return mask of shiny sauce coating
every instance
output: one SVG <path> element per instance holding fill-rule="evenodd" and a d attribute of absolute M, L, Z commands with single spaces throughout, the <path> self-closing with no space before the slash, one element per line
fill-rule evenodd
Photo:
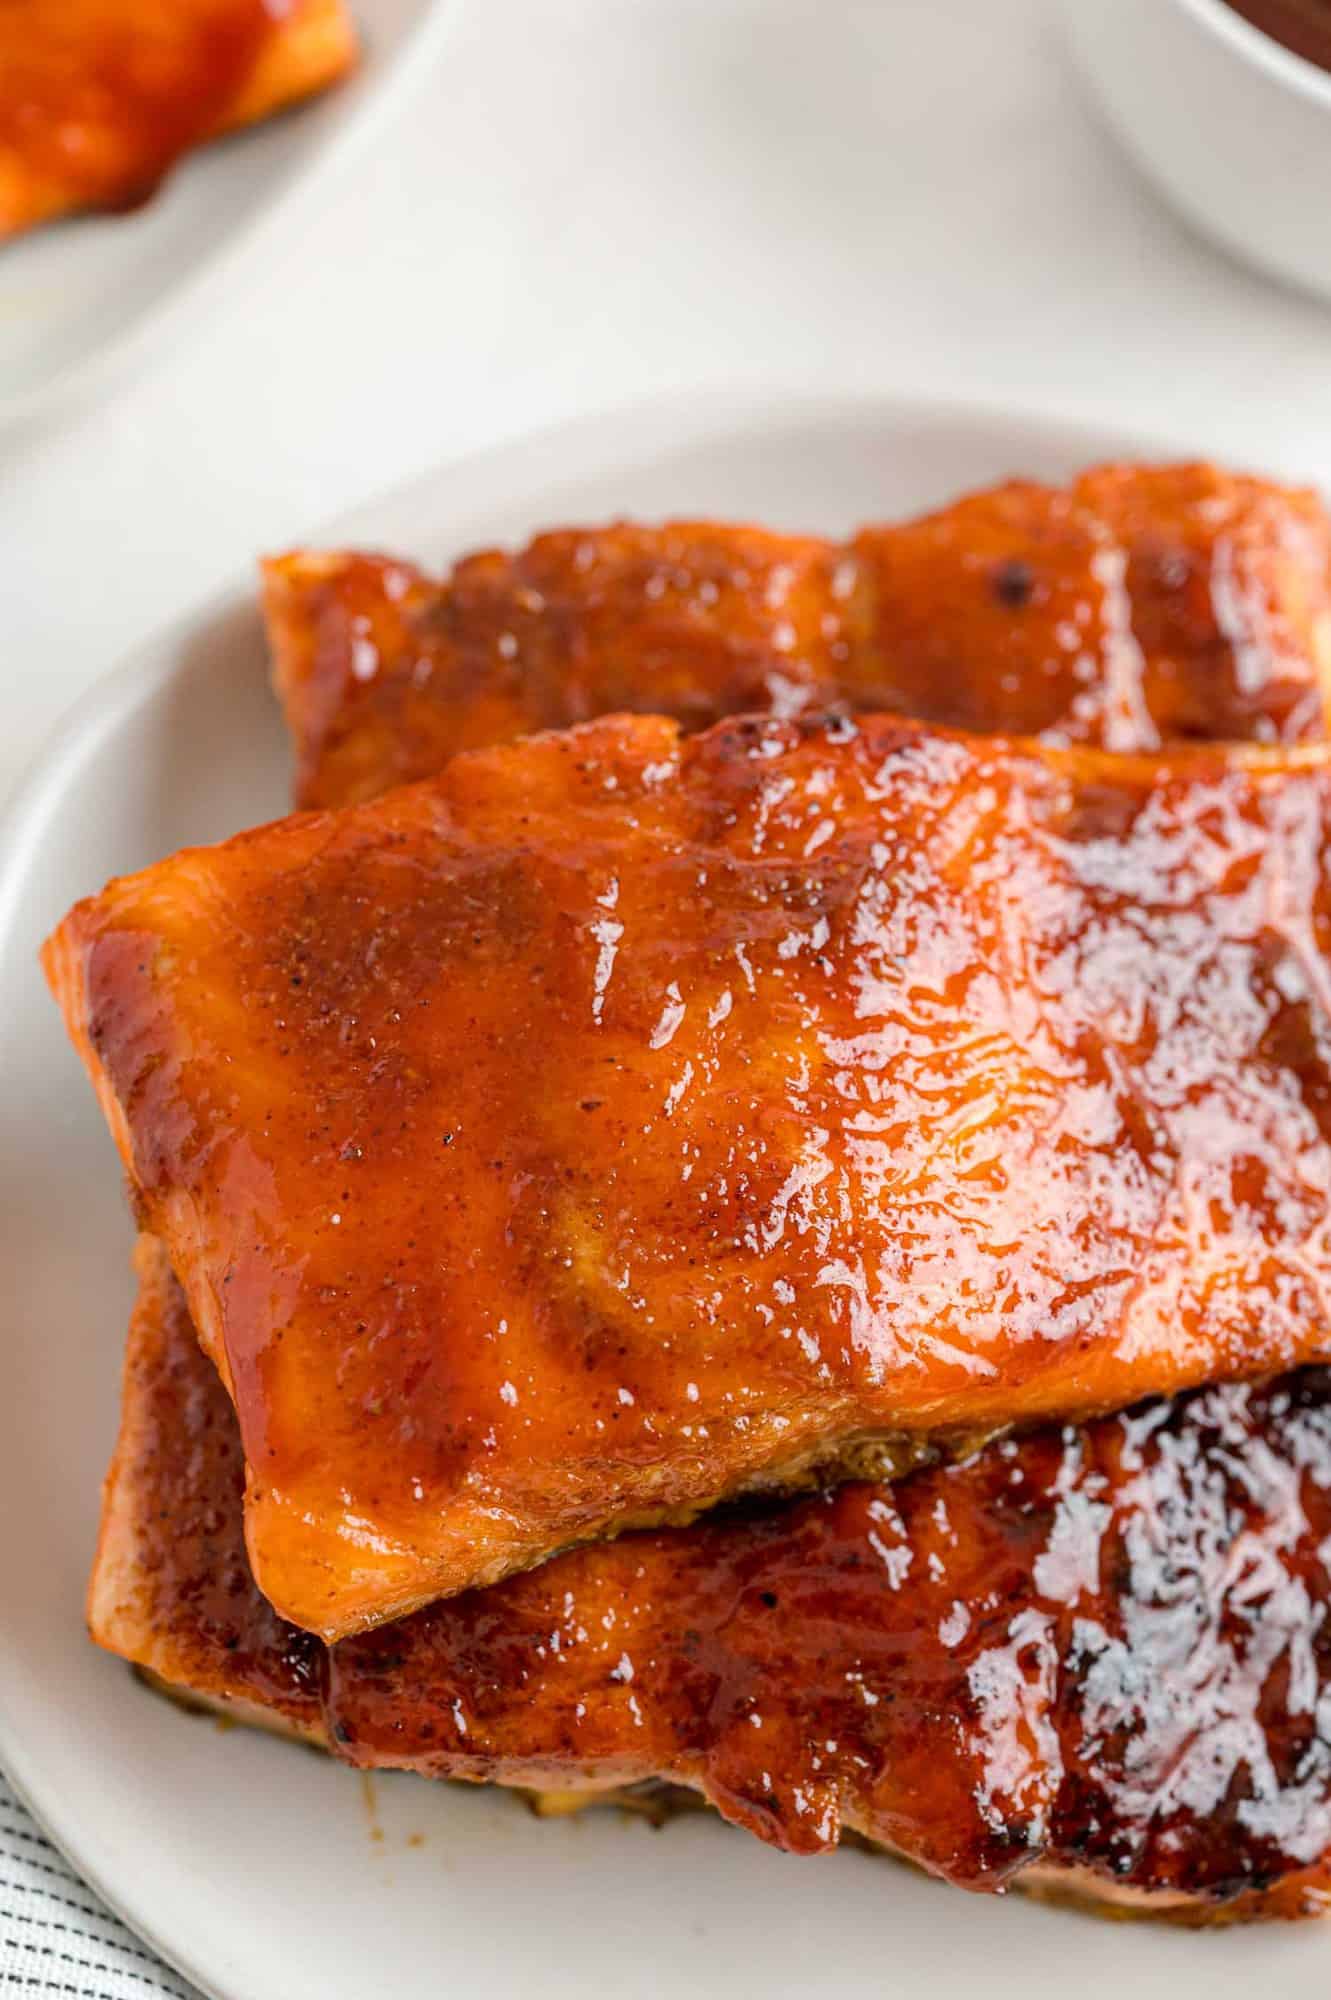
<path fill-rule="evenodd" d="M 300 552 L 265 563 L 265 607 L 275 675 L 296 747 L 298 804 L 340 805 L 437 772 L 452 754 L 620 710 L 667 714 L 691 731 L 748 709 L 787 716 L 827 703 L 905 714 L 950 726 L 1134 751 L 1179 738 L 1297 742 L 1325 736 L 1331 668 L 1331 530 L 1317 496 L 1199 465 L 1091 469 L 1064 491 L 1021 480 L 968 496 L 922 519 L 866 528 L 845 544 L 721 523 L 629 524 L 549 532 L 515 554 L 492 550 L 467 558 L 440 581 L 411 564 L 373 555 Z"/>
<path fill-rule="evenodd" d="M 614 719 L 455 761 L 440 779 L 341 814 L 307 816 L 176 857 L 76 908 L 51 944 L 47 964 L 116 1127 L 148 1226 L 165 1238 L 203 1337 L 234 1393 L 250 1468 L 249 1540 L 257 1581 L 284 1614 L 330 1639 L 539 1560 L 569 1543 L 837 1465 L 868 1436 L 934 1436 L 1104 1409 L 1206 1379 L 1253 1376 L 1328 1354 L 1327 763 L 1197 751 L 1167 764 L 953 737 L 892 721 L 736 722 L 683 742 L 665 721 Z"/>
<path fill-rule="evenodd" d="M 523 1785 L 612 1785 L 656 1776 L 697 1787 L 728 1818 L 781 1848 L 814 1854 L 854 1828 L 965 1888 L 990 1891 L 1029 1880 L 1205 1917 L 1310 1915 L 1326 1907 L 1331 1839 L 1331 1575 L 1331 1378 L 1312 1370 L 1264 1386 L 1206 1389 L 1081 1427 L 1043 1429 L 888 1485 L 850 1484 L 836 1493 L 581 1549 L 483 1593 L 471 1593 L 331 1650 L 277 1619 L 249 1579 L 242 1536 L 243 1457 L 233 1415 L 160 1253 L 152 1254 L 131 1336 L 122 1433 L 91 1604 L 94 1637 L 184 1689 L 284 1720 L 360 1766 Z"/>
<path fill-rule="evenodd" d="M 1331 1520 L 1331 1407 L 1325 1375 L 1255 1389 L 1211 1389 L 1076 1430 L 1044 1431 L 889 1486 L 856 1484 L 748 1522 L 717 1522 L 576 1552 L 536 1573 L 345 1644 L 330 1653 L 326 1719 L 342 1755 L 359 1762 L 486 1779 L 546 1766 L 668 1776 L 698 1785 L 726 1817 L 772 1843 L 809 1854 L 834 1844 L 846 1824 L 967 1889 L 999 1889 L 1035 1863 L 1161 1894 L 1221 1900 L 1280 1884 L 1286 1912 L 1331 1905 L 1331 1651 L 1325 1629 Z"/>

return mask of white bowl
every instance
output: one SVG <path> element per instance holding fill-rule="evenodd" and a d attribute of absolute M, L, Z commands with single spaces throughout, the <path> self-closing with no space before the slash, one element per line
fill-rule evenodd
<path fill-rule="evenodd" d="M 1078 63 L 1124 147 L 1185 218 L 1236 255 L 1289 282 L 1331 297 L 1331 74 L 1285 49 L 1219 0 L 1062 0 L 1067 30 Z"/>
<path fill-rule="evenodd" d="M 131 214 L 82 216 L 40 228 L 0 247 L 0 431 L 45 418 L 72 399 L 102 389 L 131 363 L 141 361 L 172 333 L 256 275 L 247 258 L 261 235 L 271 240 L 330 168 L 343 164 L 380 118 L 399 107 L 410 84 L 425 73 L 457 0 L 351 0 L 363 43 L 362 63 L 353 78 L 302 107 L 201 150 L 182 163 L 152 200 Z"/>

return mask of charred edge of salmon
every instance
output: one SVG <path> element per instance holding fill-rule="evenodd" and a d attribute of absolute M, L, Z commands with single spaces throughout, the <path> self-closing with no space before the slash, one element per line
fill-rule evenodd
<path fill-rule="evenodd" d="M 1174 1890 L 1155 1890 L 1117 1882 L 1089 1868 L 1036 1863 L 1016 1877 L 1012 1886 L 1034 1899 L 1112 1922 L 1163 1921 L 1182 1928 L 1221 1928 L 1275 1914 L 1292 1918 L 1331 1915 L 1331 1887 L 1310 1883 L 1300 1891 L 1296 1907 L 1282 1908 L 1279 1880 L 1267 1891 L 1246 1891 L 1222 1901 Z M 628 1784 L 589 1777 L 577 1783 L 571 1772 L 565 1782 L 540 1785 L 494 1780 L 494 1787 L 520 1800 L 537 1819 L 561 1820 L 606 1807 L 661 1828 L 683 1816 L 713 1811 L 700 1789 L 673 1780 L 651 1779 Z M 321 1754 L 333 1754 L 319 1723 L 305 1729 L 249 1700 L 203 1693 L 172 1683 L 150 1668 L 132 1664 L 131 1673 L 146 1687 L 189 1715 L 254 1727 Z M 848 1827 L 840 1844 L 909 1868 L 912 1873 L 936 1880 L 909 1856 L 855 1827 Z M 475 1780 L 432 1780 L 477 1790 Z"/>

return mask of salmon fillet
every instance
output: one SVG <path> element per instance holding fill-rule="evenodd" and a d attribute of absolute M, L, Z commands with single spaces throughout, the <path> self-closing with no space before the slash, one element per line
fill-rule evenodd
<path fill-rule="evenodd" d="M 1258 1376 L 1328 1355 L 1327 754 L 1196 751 L 1166 763 L 952 736 L 894 720 L 734 723 L 685 741 L 663 720 L 621 718 L 455 760 L 439 779 L 339 814 L 307 815 L 175 857 L 76 907 L 46 948 L 47 970 L 118 1138 L 145 1226 L 161 1235 L 236 1406 L 249 1469 L 248 1542 L 257 1583 L 283 1615 L 331 1640 L 544 1559 L 567 1544 L 864 1463 L 864 1449 L 1101 1410 L 1208 1379 Z"/>
<path fill-rule="evenodd" d="M 132 207 L 150 194 L 182 154 L 225 131 L 253 123 L 334 83 L 356 65 L 358 40 L 344 0 L 98 0 L 7 0 L 0 8 L 0 240 L 72 210 Z"/>
<path fill-rule="evenodd" d="M 296 744 L 298 804 L 341 805 L 437 772 L 452 754 L 617 711 L 662 712 L 693 730 L 748 709 L 788 714 L 830 703 L 905 714 L 979 732 L 1009 732 L 1132 752 L 1180 738 L 1297 742 L 1325 736 L 1331 673 L 1331 530 L 1318 496 L 1198 465 L 1099 467 L 1061 491 L 1024 480 L 972 495 L 917 521 L 867 528 L 846 544 L 703 521 L 558 530 L 515 554 L 493 550 L 467 558 L 440 581 L 412 564 L 369 554 L 298 551 L 264 563 L 264 601 L 276 682 Z"/>
<path fill-rule="evenodd" d="M 1121 1480 L 1097 1561 L 1081 1581 L 1088 1595 L 1104 1575 L 1096 1607 L 1102 1625 L 1126 1634 L 1120 1662 L 1123 1688 L 1155 1686 L 1163 1672 L 1176 1692 L 1170 1698 L 1176 1723 L 1181 1716 L 1180 1688 L 1224 1689 L 1221 1720 L 1193 1717 L 1196 1733 L 1184 1745 L 1184 1769 L 1206 1763 L 1206 1740 L 1253 1745 L 1252 1712 L 1275 1748 L 1240 1767 L 1231 1750 L 1209 1769 L 1215 1796 L 1232 1793 L 1224 1828 L 1216 1828 L 1205 1797 L 1191 1814 L 1159 1810 L 1182 1739 L 1177 1729 L 1160 1732 L 1158 1715 L 1139 1716 L 1129 1691 L 1113 1730 L 1103 1714 L 1095 1734 L 1068 1743 L 1072 1757 L 1056 1781 L 1058 1796 L 1104 1833 L 1098 1858 L 1087 1861 L 1073 1812 L 1057 1814 L 1059 1832 L 1012 1879 L 1023 1887 L 1192 1920 L 1313 1913 L 1325 1903 L 1325 1854 L 1318 1853 L 1320 1809 L 1316 1792 L 1291 1796 L 1292 1745 L 1302 1743 L 1279 1672 L 1286 1650 L 1291 1657 L 1316 1641 L 1326 1579 L 1302 1571 L 1307 1597 L 1278 1588 L 1282 1610 L 1301 1604 L 1308 1613 L 1308 1632 L 1283 1623 L 1270 1657 L 1272 1694 L 1254 1697 L 1261 1669 L 1249 1653 L 1238 1671 L 1251 1674 L 1236 1700 L 1233 1621 L 1213 1561 L 1226 1546 L 1222 1532 L 1199 1555 L 1204 1520 L 1209 1535 L 1230 1511 L 1162 1505 L 1160 1458 L 1134 1468 L 1133 1491 Z M 215 1374 L 201 1357 L 180 1291 L 158 1246 L 140 1246 L 142 1294 L 129 1341 L 121 1438 L 105 1498 L 102 1546 L 89 1595 L 93 1637 L 189 1698 L 338 1747 L 331 1735 L 325 1649 L 276 1617 L 250 1579 L 241 1526 L 244 1472 L 236 1423 Z M 1323 1377 L 1291 1378 L 1287 1403 L 1262 1406 L 1256 1422 L 1248 1392 L 1209 1392 L 1208 1403 L 1226 1403 L 1214 1432 L 1188 1427 L 1191 1413 L 1177 1400 L 1159 1425 L 1168 1444 L 1186 1436 L 1190 1499 L 1217 1497 L 1251 1456 L 1256 1484 L 1246 1472 L 1246 1510 L 1225 1570 L 1232 1579 L 1260 1569 L 1269 1587 L 1269 1527 L 1251 1506 L 1274 1466 L 1307 1466 L 1314 1491 L 1326 1488 L 1321 1444 L 1308 1448 L 1322 1423 Z M 540 1741 L 550 1703 L 537 1695 L 521 1747 L 509 1738 L 502 1768 L 484 1775 L 541 1787 L 562 1811 L 596 1799 L 637 1799 L 617 1784 L 612 1717 L 601 1731 L 597 1762 L 571 1762 L 557 1725 Z M 1042 1554 L 1028 1551 L 1028 1571 L 1065 1532 L 1096 1474 L 1082 1434 L 1065 1433 L 1056 1481 L 1058 1500 L 1032 1494 L 1031 1514 L 1049 1523 Z M 1152 1648 L 1165 1628 L 1157 1596 L 1162 1576 L 1190 1579 L 1203 1623 L 1166 1628 L 1182 1642 L 1171 1661 Z M 396 1701 L 410 1719 L 415 1744 L 426 1740 L 429 1701 L 392 1664 L 377 1685 L 381 1723 Z M 1251 1831 L 1255 1771 L 1297 1856 L 1258 1854 Z M 689 1570 L 694 1589 L 717 1580 L 723 1602 L 741 1536 L 721 1538 L 710 1561 L 696 1550 Z M 460 1735 L 448 1692 L 459 1687 L 464 1720 L 474 1703 L 456 1638 L 439 1700 L 451 1751 Z M 677 1700 L 667 1719 L 653 1715 L 653 1746 L 671 1734 L 703 1749 L 707 1731 L 689 1721 Z M 1007 1722 L 996 1719 L 995 1740 L 1026 1725 L 1026 1680 L 1012 1684 Z M 593 1579 L 575 1605 L 583 1644 L 596 1631 L 600 1599 Z M 351 1706 L 361 1667 L 349 1645 L 334 1655 Z M 504 1599 L 519 1590 L 531 1598 L 538 1578 L 492 1590 L 484 1602 L 502 1621 Z M 615 1569 L 633 1542 L 586 1551 L 580 1561 Z M 693 1622 L 677 1593 L 654 1607 L 681 1632 Z M 386 1632 L 444 1623 L 468 1601 L 438 1608 Z M 890 1504 L 919 1492 L 916 1519 L 929 1514 L 922 1476 L 886 1496 Z M 1283 1576 L 1293 1576 L 1288 1514 L 1275 1540 Z M 484 1749 L 493 1753 L 504 1740 L 498 1702 L 488 1718 Z M 1009 1489 L 1027 1481 L 1025 1439 L 1014 1450 Z M 625 1682 L 596 1679 L 594 1705 L 619 1698 Z M 659 1700 L 670 1644 L 653 1660 L 653 1694 Z M 553 1590 L 577 1558 L 558 1559 L 543 1575 Z M 285 599 L 298 635 L 305 604 L 298 589 Z M 853 1795 L 842 1797 L 842 1824 L 862 1824 Z M 376 752 L 343 761 L 373 779 Z M 1094 1432 L 1121 1445 L 1126 1419 Z M 1090 1509 L 1097 1531 L 1107 1527 L 1099 1492 Z M 1110 1562 L 1111 1535 L 1136 1554 Z M 1252 1606 L 1245 1604 L 1237 1630 L 1252 1637 Z M 640 1750 L 639 1725 L 624 1734 L 629 1750 Z M 379 767 L 382 784 L 396 775 L 392 756 Z M 666 1766 L 679 1783 L 685 1764 L 676 1756 Z M 524 1656 L 518 1686 L 528 1688 L 531 1662 Z M 777 1690 L 784 1715 L 790 1696 L 788 1679 Z M 900 1830 L 877 1824 L 880 1837 L 901 1839 Z M 780 1823 L 759 1830 L 781 1840 Z M 1152 1832 L 1144 1841 L 1137 1831 L 1145 1820 Z"/>
<path fill-rule="evenodd" d="M 126 1367 L 124 1412 L 88 1607 L 93 1638 L 194 1699 L 284 1727 L 358 1766 L 597 1795 L 653 1776 L 696 1789 L 731 1822 L 788 1851 L 819 1853 L 851 1829 L 967 1889 L 1035 1888 L 1192 1921 L 1314 1915 L 1331 1901 L 1331 1751 L 1318 1721 L 1331 1699 L 1325 1616 L 1331 1582 L 1331 1375 L 1311 1370 L 1262 1387 L 1210 1388 L 1078 1428 L 1044 1429 L 910 1476 L 582 1549 L 483 1593 L 465 1595 L 332 1649 L 278 1619 L 249 1578 L 243 1536 L 244 1460 L 233 1413 L 159 1247 L 146 1242 Z"/>

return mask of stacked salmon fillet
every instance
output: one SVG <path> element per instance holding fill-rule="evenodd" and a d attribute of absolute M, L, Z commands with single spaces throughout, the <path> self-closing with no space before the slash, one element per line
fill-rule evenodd
<path fill-rule="evenodd" d="M 443 582 L 383 557 L 297 554 L 265 565 L 267 622 L 307 813 L 121 880 L 70 913 L 47 947 L 48 972 L 117 1138 L 144 1231 L 122 1413 L 89 1603 L 93 1636 L 168 1687 L 318 1742 L 354 1764 L 597 1796 L 658 1780 L 689 1787 L 764 1840 L 812 1853 L 852 1830 L 967 1888 L 1039 1887 L 1196 1919 L 1312 1913 L 1331 1894 L 1331 1458 L 1327 977 L 1331 528 L 1312 497 L 1188 467 L 1098 469 L 1064 492 L 1015 484 L 841 545 L 707 525 L 572 531 L 464 562 Z"/>

